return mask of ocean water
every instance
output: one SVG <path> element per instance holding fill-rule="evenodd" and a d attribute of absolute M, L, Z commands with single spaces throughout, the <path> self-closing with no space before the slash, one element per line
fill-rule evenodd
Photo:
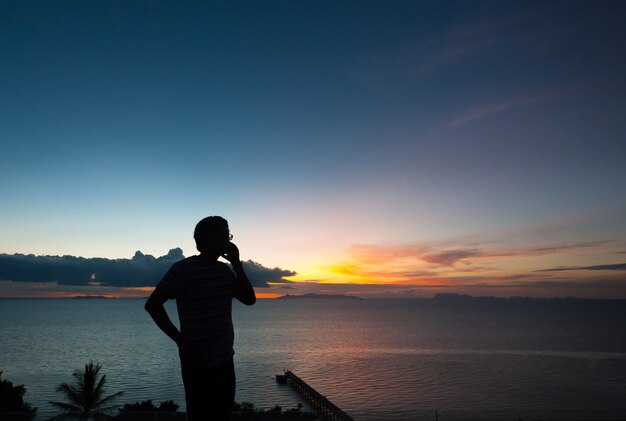
<path fill-rule="evenodd" d="M 432 420 L 436 409 L 441 420 L 474 419 L 626 419 L 626 306 L 624 302 L 560 301 L 489 303 L 456 303 L 427 300 L 373 300 L 293 299 L 289 300 L 260 300 L 252 308 L 235 303 L 234 311 L 237 388 L 236 401 L 252 401 L 257 407 L 268 408 L 277 404 L 287 408 L 303 401 L 287 386 L 275 383 L 274 375 L 289 368 L 357 420 Z M 155 326 L 143 308 L 143 299 L 93 300 L 57 299 L 53 300 L 0 300 L 0 369 L 2 377 L 27 388 L 26 400 L 39 408 L 38 419 L 46 419 L 58 412 L 46 402 L 62 399 L 55 391 L 56 384 L 72 381 L 71 373 L 91 360 L 102 364 L 107 378 L 107 393 L 125 391 L 119 403 L 151 399 L 156 402 L 172 399 L 184 409 L 184 398 L 176 346 Z M 174 302 L 168 302 L 168 310 L 176 322 Z"/>

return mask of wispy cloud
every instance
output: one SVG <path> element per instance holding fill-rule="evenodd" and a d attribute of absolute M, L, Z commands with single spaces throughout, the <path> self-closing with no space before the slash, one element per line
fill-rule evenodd
<path fill-rule="evenodd" d="M 485 21 L 453 28 L 444 34 L 442 38 L 436 38 L 427 40 L 423 45 L 423 50 L 429 51 L 422 55 L 412 70 L 419 73 L 434 71 L 443 66 L 451 65 L 470 56 L 480 53 L 490 48 L 503 44 L 506 41 L 501 30 L 510 26 L 514 22 L 509 19 L 500 19 L 496 20 Z"/>
<path fill-rule="evenodd" d="M 366 262 L 374 264 L 379 263 L 384 263 L 407 257 L 417 257 L 422 255 L 430 250 L 428 246 L 420 244 L 395 244 L 390 243 L 386 244 L 354 244 L 345 251 L 351 258 L 362 262 Z"/>
<path fill-rule="evenodd" d="M 449 266 L 453 265 L 461 260 L 466 259 L 472 257 L 477 257 L 483 255 L 483 252 L 477 249 L 457 249 L 455 250 L 448 250 L 423 256 L 419 257 L 424 261 L 429 263 L 433 263 L 438 265 Z"/>
<path fill-rule="evenodd" d="M 569 266 L 558 267 L 555 271 L 545 270 L 540 266 L 546 262 L 570 262 L 574 260 L 591 262 L 623 250 L 624 244 L 613 241 L 547 242 L 539 240 L 544 236 L 515 238 L 518 245 L 514 246 L 509 242 L 495 241 L 488 236 L 477 235 L 437 242 L 364 244 L 350 246 L 336 263 L 323 268 L 332 284 L 348 284 L 358 289 L 358 285 L 385 285 L 391 295 L 410 290 L 407 294 L 415 296 L 424 296 L 444 291 L 472 294 L 492 294 L 500 296 L 523 295 L 544 296 L 561 296 L 566 295 L 597 298 L 618 296 L 626 297 L 626 280 L 619 277 L 625 265 L 587 265 L 574 268 Z M 559 275 L 560 271 L 581 268 L 600 271 L 591 278 L 575 272 L 565 276 Z M 366 293 L 376 297 L 382 289 L 366 289 Z"/>
<path fill-rule="evenodd" d="M 501 19 L 488 21 L 471 23 L 452 28 L 432 36 L 420 39 L 412 44 L 388 46 L 382 51 L 368 57 L 366 63 L 362 63 L 359 72 L 361 78 L 371 82 L 381 79 L 393 78 L 412 79 L 435 74 L 440 69 L 453 66 L 471 57 L 478 55 L 507 42 L 507 38 L 501 30 L 512 27 L 513 21 L 509 19 Z"/>
<path fill-rule="evenodd" d="M 535 104 L 546 102 L 563 95 L 555 91 L 544 91 L 517 95 L 496 101 L 477 105 L 462 113 L 452 118 L 449 122 L 450 127 L 458 127 L 483 118 L 489 117 L 511 110 Z"/>
<path fill-rule="evenodd" d="M 497 227 L 458 237 L 457 242 L 469 247 L 482 247 L 487 246 L 492 247 L 509 244 L 513 238 L 517 242 L 523 241 L 527 244 L 535 243 L 541 239 L 561 238 L 565 234 L 569 235 L 583 227 L 610 224 L 617 224 L 626 219 L 626 212 L 623 208 L 608 206 L 598 206 L 591 209 L 581 209 L 563 213 L 547 218 L 520 225 Z M 588 244 L 592 246 L 607 245 L 611 242 L 604 241 L 600 243 L 596 241 Z M 610 252 L 615 253 L 622 252 L 626 254 L 622 246 Z"/>
<path fill-rule="evenodd" d="M 374 265 L 383 265 L 399 261 L 408 258 L 439 266 L 453 266 L 458 263 L 471 264 L 478 261 L 496 258 L 540 256 L 587 250 L 592 250 L 612 243 L 608 241 L 595 241 L 568 243 L 558 243 L 527 245 L 514 248 L 500 246 L 487 240 L 482 244 L 474 240 L 468 243 L 460 241 L 456 242 L 451 241 L 431 244 L 361 244 L 350 247 L 346 250 L 346 255 L 357 263 L 345 265 L 347 267 L 358 267 L 363 264 Z"/>
<path fill-rule="evenodd" d="M 587 271 L 626 271 L 626 263 L 621 263 L 619 264 L 611 264 L 601 265 L 583 266 L 563 267 L 540 270 L 540 272 L 547 272 L 570 271 L 584 270 Z"/>

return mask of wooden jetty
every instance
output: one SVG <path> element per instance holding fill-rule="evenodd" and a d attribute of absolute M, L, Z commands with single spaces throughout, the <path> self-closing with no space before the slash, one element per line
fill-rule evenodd
<path fill-rule="evenodd" d="M 334 421 L 355 421 L 351 417 L 344 412 L 300 378 L 290 371 L 285 371 L 283 375 L 276 375 L 277 382 L 282 383 L 286 383 L 292 387 L 315 409 L 326 419 Z"/>

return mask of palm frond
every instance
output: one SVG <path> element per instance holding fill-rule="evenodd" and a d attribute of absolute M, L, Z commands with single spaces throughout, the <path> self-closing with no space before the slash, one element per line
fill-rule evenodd
<path fill-rule="evenodd" d="M 62 383 L 57 387 L 56 391 L 62 393 L 66 398 L 70 402 L 75 405 L 81 405 L 83 402 L 83 397 L 81 396 L 80 389 L 77 390 L 74 386 L 66 383 Z"/>
<path fill-rule="evenodd" d="M 108 396 L 102 399 L 94 404 L 94 408 L 98 408 L 102 410 L 106 408 L 100 408 L 100 406 L 122 395 L 123 395 L 124 392 L 122 391 Z"/>
<path fill-rule="evenodd" d="M 95 401 L 96 402 L 100 401 L 104 391 L 103 387 L 106 382 L 106 375 L 103 375 L 100 379 L 93 392 L 94 397 Z"/>
<path fill-rule="evenodd" d="M 82 412 L 82 408 L 79 407 L 68 403 L 52 401 L 49 401 L 49 404 L 66 410 L 72 412 Z"/>
<path fill-rule="evenodd" d="M 84 373 L 80 370 L 75 370 L 72 375 L 72 376 L 76 378 L 76 383 L 80 388 L 84 388 Z"/>
<path fill-rule="evenodd" d="M 84 381 L 85 389 L 93 391 L 95 387 L 96 382 L 98 373 L 102 367 L 98 364 L 94 365 L 95 363 L 91 362 L 85 365 L 84 377 Z"/>

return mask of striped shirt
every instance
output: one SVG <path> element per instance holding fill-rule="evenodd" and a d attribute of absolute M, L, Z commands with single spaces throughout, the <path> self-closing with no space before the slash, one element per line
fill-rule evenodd
<path fill-rule="evenodd" d="M 237 289 L 238 284 L 236 276 L 227 264 L 216 261 L 209 261 L 199 256 L 192 256 L 174 264 L 159 283 L 158 286 L 172 299 L 176 300 L 180 324 L 180 329 L 184 342 L 188 348 L 193 351 L 193 362 L 208 367 L 229 361 L 233 355 L 234 334 L 232 320 L 232 300 Z M 191 359 L 190 355 L 185 355 L 181 352 L 181 359 Z"/>

